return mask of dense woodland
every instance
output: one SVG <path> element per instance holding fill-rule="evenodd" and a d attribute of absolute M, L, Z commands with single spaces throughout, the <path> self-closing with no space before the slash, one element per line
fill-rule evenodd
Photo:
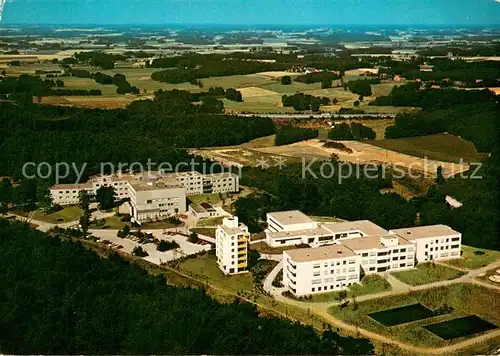
<path fill-rule="evenodd" d="M 275 139 L 275 145 L 278 146 L 311 139 L 318 137 L 318 130 L 297 127 L 286 125 L 282 125 L 278 130 Z"/>
<path fill-rule="evenodd" d="M 139 101 L 133 104 L 127 109 L 105 110 L 29 105 L 24 108 L 14 103 L 0 102 L 0 176 L 20 176 L 22 166 L 27 162 L 74 162 L 79 165 L 85 162 L 91 167 L 101 162 L 147 162 L 148 158 L 155 162 L 169 162 L 173 164 L 190 159 L 181 148 L 231 145 L 243 143 L 252 139 L 273 134 L 276 128 L 270 118 L 257 118 L 250 120 L 233 116 L 211 114 L 203 112 L 204 104 L 198 105 L 179 99 L 166 99 L 154 101 Z M 207 109 L 213 107 L 206 104 Z"/>
<path fill-rule="evenodd" d="M 372 95 L 371 86 L 373 84 L 380 84 L 380 80 L 378 79 L 363 79 L 359 80 L 355 80 L 349 81 L 346 85 L 347 88 L 352 92 L 356 94 L 358 94 L 362 96 L 368 96 Z"/>
<path fill-rule="evenodd" d="M 0 97 L 7 97 L 18 100 L 28 100 L 32 97 L 53 96 L 91 95 L 89 96 L 102 95 L 101 90 L 97 89 L 68 89 L 64 88 L 64 83 L 60 80 L 44 79 L 26 74 L 23 74 L 18 77 L 6 77 L 0 80 Z"/>
<path fill-rule="evenodd" d="M 467 90 L 445 89 L 420 89 L 420 83 L 413 82 L 403 86 L 395 86 L 391 91 L 390 95 L 378 97 L 369 103 L 372 105 L 385 106 L 408 106 L 421 107 L 427 109 L 438 109 L 453 108 L 459 105 L 477 103 L 494 103 L 497 99 L 495 95 L 491 91 L 486 89 L 482 90 Z"/>
<path fill-rule="evenodd" d="M 288 95 L 284 94 L 282 97 L 282 102 L 284 107 L 292 107 L 298 111 L 307 111 L 305 110 L 319 111 L 321 105 L 329 105 L 332 101 L 327 97 L 318 97 L 308 94 L 301 93 L 297 93 L 292 95 Z"/>
<path fill-rule="evenodd" d="M 0 285 L 3 292 L 0 301 L 0 351 L 12 354 L 285 354 L 373 354 L 373 346 L 368 340 L 342 336 L 328 329 L 320 335 L 311 328 L 273 317 L 260 317 L 254 306 L 236 300 L 232 303 L 222 304 L 212 299 L 201 289 L 177 288 L 167 285 L 164 278 L 148 276 L 144 270 L 115 256 L 105 259 L 64 238 L 51 237 L 21 224 L 0 219 L 0 247 L 2 251 Z"/>
<path fill-rule="evenodd" d="M 333 140 L 358 140 L 375 139 L 376 135 L 375 131 L 371 128 L 363 125 L 359 123 L 354 122 L 349 124 L 345 123 L 336 124 L 328 133 L 328 137 Z"/>
<path fill-rule="evenodd" d="M 473 87 L 480 86 L 498 86 L 500 75 L 500 64 L 496 61 L 489 61 L 467 62 L 463 60 L 454 60 L 443 58 L 427 59 L 419 58 L 412 61 L 398 61 L 388 60 L 384 63 L 381 63 L 382 67 L 381 72 L 392 75 L 397 74 L 411 80 L 418 79 L 429 81 L 441 80 L 446 78 L 452 81 L 461 82 L 461 86 L 469 86 Z M 425 64 L 433 66 L 432 71 L 421 71 L 419 65 Z M 483 81 L 478 83 L 477 80 Z"/>

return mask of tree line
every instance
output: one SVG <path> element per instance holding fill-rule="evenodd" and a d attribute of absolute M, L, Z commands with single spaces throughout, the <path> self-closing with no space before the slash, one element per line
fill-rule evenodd
<path fill-rule="evenodd" d="M 0 247 L 3 255 L 0 264 L 3 273 L 0 282 L 4 294 L 0 301 L 1 321 L 0 346 L 3 352 L 21 354 L 45 353 L 58 354 L 267 354 L 371 354 L 375 351 L 369 340 L 342 336 L 328 329 L 320 334 L 310 327 L 269 316 L 261 317 L 254 306 L 236 299 L 231 303 L 220 304 L 207 295 L 203 289 L 173 287 L 167 284 L 168 280 L 161 276 L 152 276 L 136 265 L 127 262 L 115 255 L 103 258 L 67 238 L 63 233 L 55 233 L 50 237 L 23 224 L 0 219 Z"/>
<path fill-rule="evenodd" d="M 23 74 L 18 77 L 6 77 L 0 80 L 0 96 L 7 98 L 29 100 L 33 97 L 50 96 L 61 96 L 84 95 L 88 95 L 93 96 L 102 94 L 100 90 L 96 89 L 70 89 L 64 88 L 64 82 L 60 80 L 46 79 L 42 79 L 39 77 L 26 74 Z"/>
<path fill-rule="evenodd" d="M 318 129 L 310 129 L 286 125 L 282 125 L 278 130 L 276 134 L 275 141 L 275 145 L 277 146 L 289 144 L 306 140 L 312 139 L 318 137 Z"/>
<path fill-rule="evenodd" d="M 302 111 L 311 110 L 316 112 L 320 110 L 320 105 L 329 105 L 332 101 L 327 97 L 318 97 L 308 94 L 300 93 L 292 95 L 288 95 L 284 94 L 282 97 L 282 102 L 284 107 L 293 107 L 296 111 Z"/>
<path fill-rule="evenodd" d="M 22 107 L 14 103 L 0 102 L 0 176 L 11 176 L 20 177 L 21 169 L 26 162 L 47 162 L 51 164 L 58 162 L 74 162 L 78 164 L 87 163 L 90 168 L 102 162 L 141 162 L 146 163 L 150 159 L 154 162 L 189 162 L 191 158 L 183 149 L 188 148 L 214 146 L 226 146 L 240 144 L 259 137 L 271 135 L 276 131 L 272 119 L 255 117 L 250 120 L 235 116 L 207 113 L 202 109 L 210 110 L 210 104 L 200 105 L 176 99 L 154 101 L 148 100 L 134 102 L 126 109 L 101 110 L 39 105 L 34 104 Z"/>
<path fill-rule="evenodd" d="M 376 135 L 375 131 L 371 128 L 356 122 L 349 123 L 343 123 L 337 124 L 330 130 L 328 134 L 328 138 L 334 140 L 371 140 L 375 139 Z"/>

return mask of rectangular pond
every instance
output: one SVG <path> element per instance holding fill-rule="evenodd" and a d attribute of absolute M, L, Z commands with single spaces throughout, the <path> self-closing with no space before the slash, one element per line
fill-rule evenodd
<path fill-rule="evenodd" d="M 432 317 L 435 316 L 434 312 L 430 309 L 419 303 L 401 307 L 385 310 L 367 314 L 368 316 L 385 326 L 392 326 L 411 322 Z"/>
<path fill-rule="evenodd" d="M 427 330 L 441 338 L 447 340 L 471 335 L 498 328 L 497 326 L 475 315 L 469 316 L 423 326 Z"/>

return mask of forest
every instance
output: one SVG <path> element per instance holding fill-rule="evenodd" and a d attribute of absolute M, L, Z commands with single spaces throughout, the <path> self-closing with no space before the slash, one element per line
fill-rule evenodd
<path fill-rule="evenodd" d="M 328 138 L 334 140 L 358 140 L 375 139 L 376 135 L 375 131 L 371 128 L 363 125 L 359 123 L 354 122 L 349 124 L 345 123 L 336 124 L 328 133 Z"/>
<path fill-rule="evenodd" d="M 388 96 L 381 96 L 370 102 L 370 105 L 385 106 L 407 106 L 420 107 L 426 109 L 438 109 L 453 108 L 459 105 L 467 104 L 494 103 L 497 99 L 493 93 L 489 90 L 471 90 L 441 89 L 437 90 L 431 89 L 427 89 L 419 90 L 421 83 L 413 82 L 402 86 L 395 86 Z"/>
<path fill-rule="evenodd" d="M 275 141 L 276 146 L 284 145 L 311 139 L 318 137 L 318 130 L 297 127 L 286 125 L 282 125 L 278 130 L 276 134 Z"/>
<path fill-rule="evenodd" d="M 298 111 L 307 111 L 305 110 L 319 111 L 321 105 L 329 105 L 332 101 L 327 97 L 318 97 L 308 94 L 301 93 L 297 93 L 292 95 L 288 95 L 284 94 L 282 97 L 282 102 L 284 107 L 292 107 Z"/>
<path fill-rule="evenodd" d="M 156 101 L 138 101 L 126 109 L 104 110 L 46 106 L 42 105 L 28 105 L 24 108 L 13 103 L 0 102 L 0 176 L 10 176 L 19 177 L 23 165 L 27 162 L 47 162 L 51 164 L 58 162 L 74 162 L 78 164 L 87 163 L 90 168 L 101 162 L 145 162 L 149 159 L 154 162 L 169 162 L 173 164 L 191 159 L 183 149 L 188 148 L 214 146 L 225 146 L 243 143 L 256 138 L 273 134 L 275 130 L 274 124 L 270 118 L 257 118 L 250 120 L 234 116 L 206 113 L 196 108 L 204 108 L 203 104 L 197 105 L 178 99 L 168 99 Z"/>
<path fill-rule="evenodd" d="M 0 349 L 3 353 L 18 354 L 288 354 L 374 354 L 373 346 L 369 340 L 342 336 L 328 329 L 320 335 L 310 327 L 269 316 L 261 316 L 254 306 L 235 299 L 233 303 L 221 304 L 209 297 L 203 289 L 177 288 L 168 285 L 164 277 L 152 277 L 136 265 L 127 262 L 115 255 L 103 258 L 64 237 L 50 237 L 23 224 L 0 219 L 0 247 L 2 251 L 0 285 L 3 292 L 0 302 Z"/>

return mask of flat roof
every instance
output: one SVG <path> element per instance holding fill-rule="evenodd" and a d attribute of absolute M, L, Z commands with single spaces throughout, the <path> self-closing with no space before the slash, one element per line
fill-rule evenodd
<path fill-rule="evenodd" d="M 54 185 L 50 187 L 50 190 L 58 190 L 77 189 L 92 189 L 92 184 L 90 183 L 81 183 L 77 184 L 64 184 Z"/>
<path fill-rule="evenodd" d="M 359 230 L 360 231 L 367 235 L 384 235 L 389 233 L 388 231 L 368 220 L 357 220 L 359 221 L 345 222 L 331 222 L 321 223 L 322 226 L 334 233 L 339 233 Z"/>
<path fill-rule="evenodd" d="M 418 227 L 396 229 L 390 230 L 390 231 L 408 240 L 414 240 L 424 238 L 440 237 L 452 235 L 459 235 L 460 233 L 454 230 L 448 226 L 439 224 L 441 225 L 420 226 Z"/>
<path fill-rule="evenodd" d="M 289 250 L 283 251 L 290 256 L 293 261 L 298 262 L 304 262 L 322 260 L 327 260 L 331 259 L 340 258 L 353 257 L 358 256 L 350 250 L 344 246 L 340 244 L 336 245 L 331 245 L 314 248 L 306 248 Z"/>
<path fill-rule="evenodd" d="M 328 230 L 322 227 L 317 227 L 319 228 L 311 229 L 307 229 L 292 231 L 269 232 L 266 232 L 266 236 L 267 236 L 273 239 L 278 239 L 290 237 L 305 236 L 313 237 L 317 236 L 332 235 L 332 233 Z"/>
<path fill-rule="evenodd" d="M 129 182 L 136 191 L 150 191 L 166 189 L 177 188 L 184 188 L 184 186 L 174 179 L 160 179 L 156 180 L 137 180 Z"/>
<path fill-rule="evenodd" d="M 382 248 L 387 247 L 397 247 L 395 246 L 384 246 L 381 242 L 381 238 L 385 237 L 390 238 L 398 238 L 398 246 L 407 246 L 412 244 L 403 238 L 399 236 L 395 235 L 389 235 L 385 236 L 375 236 L 363 237 L 348 239 L 339 242 L 350 250 L 354 251 L 374 249 Z"/>
<path fill-rule="evenodd" d="M 287 211 L 267 213 L 267 216 L 278 222 L 281 225 L 285 225 L 300 224 L 314 222 L 313 220 L 299 210 L 290 210 L 292 211 Z"/>

